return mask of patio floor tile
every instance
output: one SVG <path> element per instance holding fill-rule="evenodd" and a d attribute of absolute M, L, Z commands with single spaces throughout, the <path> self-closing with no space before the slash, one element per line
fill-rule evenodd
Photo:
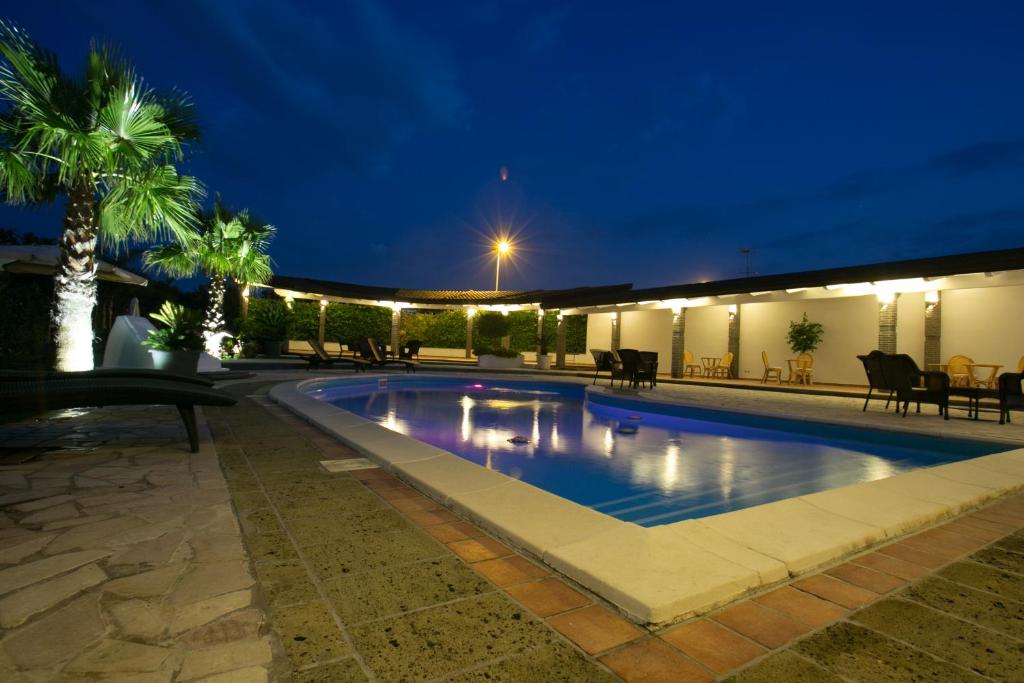
<path fill-rule="evenodd" d="M 719 674 L 725 674 L 766 653 L 765 648 L 711 620 L 701 619 L 674 628 L 661 634 L 661 638 L 673 645 L 706 667 Z"/>
<path fill-rule="evenodd" d="M 929 577 L 909 587 L 901 596 L 928 606 L 941 612 L 962 618 L 1010 635 L 1024 640 L 1024 603 L 1013 601 L 990 593 L 947 581 L 939 577 Z"/>
<path fill-rule="evenodd" d="M 810 631 L 810 627 L 781 613 L 750 601 L 744 601 L 728 608 L 712 616 L 715 621 L 771 649 L 780 647 L 791 640 Z"/>
<path fill-rule="evenodd" d="M 539 648 L 529 650 L 520 654 L 491 663 L 445 680 L 445 683 L 525 683 L 529 682 L 546 683 L 553 681 L 588 683 L 615 683 L 622 680 L 597 664 L 589 660 L 575 649 L 562 641 L 558 640 Z"/>
<path fill-rule="evenodd" d="M 341 660 L 296 673 L 292 679 L 295 683 L 360 683 L 368 680 L 359 665 L 353 657 Z"/>
<path fill-rule="evenodd" d="M 447 547 L 464 560 L 471 563 L 511 555 L 512 551 L 505 545 L 489 537 L 478 537 L 449 543 Z"/>
<path fill-rule="evenodd" d="M 296 669 L 320 662 L 327 661 L 350 654 L 352 650 L 343 639 L 342 635 L 332 617 L 322 602 L 318 601 L 276 608 L 272 612 L 272 623 L 289 658 Z"/>
<path fill-rule="evenodd" d="M 442 509 L 434 510 L 417 510 L 405 512 L 405 516 L 413 523 L 421 527 L 426 527 L 446 523 L 450 523 L 459 521 L 458 517 L 450 511 Z"/>
<path fill-rule="evenodd" d="M 587 652 L 593 654 L 607 650 L 640 637 L 644 631 L 598 604 L 588 607 L 550 617 L 548 623 Z"/>
<path fill-rule="evenodd" d="M 446 557 L 372 572 L 329 579 L 323 585 L 326 594 L 345 624 L 351 624 L 389 616 L 442 603 L 469 596 L 494 591 L 493 587 L 454 557 Z"/>
<path fill-rule="evenodd" d="M 544 618 L 589 604 L 591 600 L 586 596 L 580 593 L 556 578 L 549 578 L 540 581 L 509 587 L 506 592 L 540 617 Z"/>
<path fill-rule="evenodd" d="M 785 586 L 755 598 L 755 602 L 783 613 L 798 621 L 813 627 L 820 627 L 832 622 L 846 615 L 849 611 L 837 605 L 796 589 L 790 586 Z"/>
<path fill-rule="evenodd" d="M 1003 571 L 989 566 L 968 561 L 964 561 L 950 565 L 940 570 L 937 575 L 957 583 L 981 590 L 988 591 L 1019 602 L 1024 602 L 1024 582 L 1019 575 Z"/>
<path fill-rule="evenodd" d="M 842 622 L 795 644 L 793 650 L 832 670 L 842 672 L 853 680 L 866 681 L 887 681 L 900 682 L 935 681 L 980 682 L 984 679 L 949 663 L 937 660 L 925 652 L 906 644 L 888 638 L 872 630 L 846 622 Z"/>
<path fill-rule="evenodd" d="M 824 574 L 820 574 L 796 581 L 792 585 L 799 589 L 849 609 L 854 609 L 864 606 L 877 598 L 878 594 L 874 592 L 848 583 Z"/>
<path fill-rule="evenodd" d="M 629 683 L 633 681 L 647 683 L 703 683 L 713 681 L 712 676 L 704 669 L 657 638 L 649 638 L 644 640 L 631 643 L 600 658 L 603 663 Z"/>
<path fill-rule="evenodd" d="M 854 617 L 855 622 L 908 643 L 965 668 L 999 680 L 1021 680 L 1024 675 L 1024 660 L 1022 646 L 1016 639 L 989 631 L 912 602 L 891 598 L 875 604 L 857 613 Z"/>
<path fill-rule="evenodd" d="M 426 532 L 441 542 L 446 544 L 456 541 L 481 536 L 484 534 L 479 529 L 470 524 L 460 521 L 440 524 L 423 528 Z"/>
<path fill-rule="evenodd" d="M 903 542 L 899 542 L 879 548 L 879 553 L 925 567 L 929 569 L 935 569 L 949 563 L 963 554 L 955 551 L 935 549 L 923 550 Z"/>
<path fill-rule="evenodd" d="M 517 555 L 483 561 L 473 564 L 473 568 L 496 585 L 503 588 L 533 580 L 546 576 L 548 571 L 524 558 Z"/>
<path fill-rule="evenodd" d="M 971 524 L 965 523 L 961 518 L 946 524 L 939 528 L 971 538 L 977 539 L 989 543 L 1001 539 L 1008 534 L 1001 530 L 997 531 L 980 527 L 975 524 Z"/>
<path fill-rule="evenodd" d="M 554 635 L 520 607 L 498 592 L 486 595 L 357 626 L 351 629 L 351 634 L 366 663 L 383 680 L 424 680 L 434 678 L 500 657 L 518 654 L 554 642 Z"/>
<path fill-rule="evenodd" d="M 852 562 L 856 564 L 892 575 L 905 580 L 912 580 L 929 573 L 930 570 L 926 567 L 884 554 L 877 551 L 854 558 Z"/>
<path fill-rule="evenodd" d="M 732 677 L 725 679 L 730 683 L 847 683 L 842 679 L 812 662 L 787 650 L 764 660 Z"/>
<path fill-rule="evenodd" d="M 996 546 L 991 546 L 975 552 L 971 557 L 973 561 L 985 564 L 995 568 L 1014 572 L 1018 574 L 1024 574 L 1024 555 L 1006 550 Z"/>
<path fill-rule="evenodd" d="M 901 587 L 906 584 L 905 580 L 870 568 L 848 562 L 831 568 L 825 571 L 825 574 L 838 578 L 846 582 L 879 594 L 884 594 Z"/>

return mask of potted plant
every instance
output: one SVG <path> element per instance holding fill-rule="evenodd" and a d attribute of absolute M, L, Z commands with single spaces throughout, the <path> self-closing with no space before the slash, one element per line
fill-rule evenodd
<path fill-rule="evenodd" d="M 200 312 L 166 301 L 157 312 L 149 316 L 165 326 L 150 331 L 149 336 L 143 343 L 149 347 L 155 369 L 167 371 L 176 374 L 191 375 L 196 373 L 200 354 L 204 346 L 204 342 L 201 332 Z"/>
<path fill-rule="evenodd" d="M 547 340 L 545 335 L 541 334 L 539 338 L 539 349 L 537 357 L 537 369 L 542 370 L 549 370 L 551 365 L 549 356 L 547 350 Z"/>
<path fill-rule="evenodd" d="M 285 304 L 279 301 L 267 301 L 262 305 L 251 307 L 249 314 L 245 321 L 247 337 L 260 340 L 263 348 L 264 355 L 271 358 L 276 358 L 280 356 L 282 346 L 288 335 L 291 322 L 291 313 Z"/>
<path fill-rule="evenodd" d="M 491 369 L 514 368 L 522 367 L 523 362 L 522 355 L 508 348 L 509 323 L 507 317 L 497 312 L 488 312 L 480 315 L 477 332 L 481 340 L 478 346 L 474 349 L 474 353 L 477 357 L 478 366 Z"/>
<path fill-rule="evenodd" d="M 811 353 L 819 347 L 823 338 L 824 332 L 823 326 L 819 323 L 809 321 L 805 311 L 800 322 L 790 321 L 787 337 L 791 349 L 795 354 Z"/>

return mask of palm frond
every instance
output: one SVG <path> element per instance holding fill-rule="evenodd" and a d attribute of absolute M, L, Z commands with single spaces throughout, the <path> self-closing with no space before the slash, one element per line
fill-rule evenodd
<path fill-rule="evenodd" d="M 194 177 L 178 175 L 173 165 L 164 165 L 145 169 L 139 173 L 105 177 L 102 182 L 105 187 L 100 200 L 101 235 L 107 242 L 118 243 L 151 239 L 173 239 L 187 244 L 194 239 L 194 228 L 196 220 L 196 200 L 204 195 L 202 184 Z"/>
<path fill-rule="evenodd" d="M 159 245 L 150 249 L 143 254 L 143 261 L 147 269 L 152 269 L 174 277 L 190 277 L 202 268 L 194 257 L 193 252 L 190 248 L 181 243 L 172 242 Z"/>

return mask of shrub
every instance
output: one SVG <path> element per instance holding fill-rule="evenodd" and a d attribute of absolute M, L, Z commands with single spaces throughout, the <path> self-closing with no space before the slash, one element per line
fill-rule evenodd
<path fill-rule="evenodd" d="M 245 336 L 252 339 L 267 341 L 283 341 L 289 338 L 290 327 L 292 319 L 292 314 L 283 301 L 270 299 L 255 299 L 250 302 L 248 314 L 244 321 L 242 331 Z"/>
<path fill-rule="evenodd" d="M 204 341 L 201 333 L 202 325 L 200 311 L 166 301 L 158 312 L 149 316 L 155 320 L 164 324 L 161 328 L 151 330 L 147 339 L 143 341 L 144 345 L 156 350 L 169 352 L 178 351 L 201 351 L 204 347 Z"/>
<path fill-rule="evenodd" d="M 822 341 L 824 330 L 820 323 L 809 321 L 806 313 L 804 313 L 800 322 L 790 321 L 787 339 L 791 349 L 795 353 L 810 353 L 816 350 Z"/>
<path fill-rule="evenodd" d="M 466 327 L 467 317 L 464 311 L 460 310 L 436 311 L 425 311 L 403 311 L 400 326 L 400 335 L 403 343 L 413 340 L 419 340 L 424 347 L 445 348 L 464 348 L 466 340 Z"/>
<path fill-rule="evenodd" d="M 491 355 L 504 358 L 514 358 L 518 356 L 520 352 L 510 349 L 504 349 L 499 346 L 498 347 L 486 346 L 479 346 L 473 349 L 473 354 L 477 356 L 486 355 Z"/>
<path fill-rule="evenodd" d="M 500 340 L 501 338 L 509 335 L 509 322 L 507 317 L 497 312 L 489 311 L 480 314 L 477 321 L 476 329 L 476 333 L 480 339 L 494 342 Z"/>

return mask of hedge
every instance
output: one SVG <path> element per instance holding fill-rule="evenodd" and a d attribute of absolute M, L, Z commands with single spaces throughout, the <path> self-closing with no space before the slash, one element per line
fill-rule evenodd
<path fill-rule="evenodd" d="M 433 311 L 424 310 L 420 311 L 403 311 L 400 323 L 400 336 L 403 343 L 413 340 L 419 340 L 424 347 L 457 349 L 465 347 L 466 337 L 466 325 L 467 317 L 465 312 L 461 310 Z"/>
<path fill-rule="evenodd" d="M 465 348 L 467 314 L 462 310 L 433 311 L 429 310 L 407 310 L 402 313 L 400 325 L 400 337 L 403 343 L 418 339 L 424 347 L 456 349 Z M 385 342 L 390 341 L 391 312 L 388 308 L 331 302 L 327 307 L 326 340 L 347 343 L 351 340 L 369 336 Z M 513 311 L 507 316 L 511 349 L 515 351 L 532 351 L 536 350 L 537 316 L 534 311 Z M 294 339 L 317 338 L 319 331 L 319 303 L 314 301 L 298 300 L 293 303 L 294 320 L 290 337 Z M 565 316 L 566 334 L 566 353 L 586 353 L 587 315 Z M 544 319 L 544 334 L 549 355 L 556 352 L 558 320 L 556 312 L 546 312 Z M 481 342 L 478 327 L 481 315 L 474 318 L 474 342 Z M 262 305 L 262 300 L 253 299 L 249 307 Z"/>

